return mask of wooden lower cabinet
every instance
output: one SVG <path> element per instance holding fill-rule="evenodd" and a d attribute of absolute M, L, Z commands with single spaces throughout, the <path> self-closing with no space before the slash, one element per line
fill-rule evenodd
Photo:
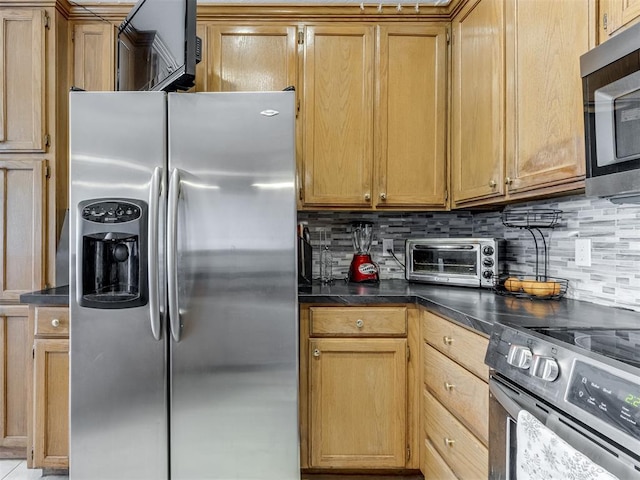
<path fill-rule="evenodd" d="M 484 363 L 484 357 L 488 343 L 487 338 L 428 311 L 422 311 L 423 362 L 422 423 L 423 433 L 421 457 L 421 467 L 426 479 L 445 479 L 450 478 L 473 479 L 487 479 L 488 473 L 488 370 Z"/>
<path fill-rule="evenodd" d="M 29 323 L 33 336 L 33 361 L 31 370 L 33 374 L 32 390 L 30 391 L 29 438 L 30 452 L 28 456 L 28 466 L 32 468 L 53 469 L 67 469 L 69 465 L 69 354 L 69 315 L 67 307 L 38 306 L 29 305 Z"/>
<path fill-rule="evenodd" d="M 29 381 L 26 374 L 31 356 L 27 316 L 29 311 L 25 305 L 0 305 L 0 448 L 3 458 L 25 458 L 27 443 L 27 402 Z"/>
<path fill-rule="evenodd" d="M 302 306 L 300 314 L 301 326 L 300 391 L 301 425 L 301 464 L 304 469 L 322 470 L 326 469 L 355 471 L 418 470 L 418 458 L 411 458 L 411 451 L 418 449 L 417 440 L 418 408 L 413 393 L 417 385 L 412 375 L 415 370 L 410 359 L 410 346 L 418 336 L 410 333 L 419 326 L 415 307 L 398 306 L 344 307 Z"/>

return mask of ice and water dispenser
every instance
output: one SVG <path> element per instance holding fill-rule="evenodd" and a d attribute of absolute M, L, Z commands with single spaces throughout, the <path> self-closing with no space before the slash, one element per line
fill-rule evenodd
<path fill-rule="evenodd" d="M 78 301 L 81 306 L 93 308 L 127 308 L 145 305 L 147 301 L 147 205 L 144 201 L 128 199 L 94 199 L 81 202 L 78 206 L 78 231 L 80 242 L 78 246 L 78 267 L 76 276 L 79 289 Z"/>

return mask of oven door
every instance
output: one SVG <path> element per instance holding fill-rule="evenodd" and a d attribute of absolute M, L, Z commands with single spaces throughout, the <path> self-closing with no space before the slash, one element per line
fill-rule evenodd
<path fill-rule="evenodd" d="M 413 244 L 410 254 L 410 280 L 414 280 L 435 283 L 470 286 L 480 286 L 481 281 L 480 270 L 480 245 L 476 243 L 454 243 L 448 244 L 434 243 Z"/>
<path fill-rule="evenodd" d="M 557 443 L 549 452 L 558 459 L 561 451 L 572 452 L 572 458 L 576 458 L 576 451 L 587 457 L 587 462 L 600 467 L 621 480 L 640 479 L 640 460 L 631 453 L 623 451 L 572 419 L 532 396 L 523 389 L 492 373 L 489 383 L 490 394 L 489 413 L 489 479 L 494 480 L 518 480 L 518 461 L 522 462 L 521 467 L 526 473 L 526 479 L 550 478 L 546 475 L 537 476 L 527 468 L 527 456 L 531 454 L 524 446 L 518 444 L 518 418 L 528 418 L 521 413 L 526 412 L 545 427 L 553 441 L 540 443 L 541 450 L 537 459 L 544 459 L 544 446 L 553 445 L 556 436 L 568 444 L 563 449 L 557 448 Z M 605 473 L 601 476 L 588 477 L 580 467 L 586 465 L 576 463 L 568 475 L 564 473 L 562 478 L 613 478 Z"/>

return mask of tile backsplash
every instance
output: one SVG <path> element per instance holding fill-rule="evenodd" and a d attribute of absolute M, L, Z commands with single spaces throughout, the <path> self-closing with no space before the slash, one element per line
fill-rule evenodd
<path fill-rule="evenodd" d="M 548 246 L 548 275 L 569 280 L 566 297 L 612 306 L 627 308 L 640 311 L 640 205 L 630 204 L 615 205 L 606 199 L 593 199 L 579 195 L 513 205 L 505 208 L 542 208 L 562 210 L 560 222 L 554 229 L 542 230 Z M 319 275 L 319 254 L 325 235 L 333 256 L 333 277 L 340 279 L 346 276 L 353 252 L 351 237 L 351 222 L 361 220 L 374 222 L 374 237 L 371 251 L 374 261 L 379 264 L 381 279 L 404 278 L 403 268 L 398 262 L 404 263 L 404 239 L 408 237 L 452 237 L 473 236 L 502 237 L 508 240 L 507 259 L 510 273 L 528 275 L 535 273 L 536 253 L 532 235 L 528 230 L 508 228 L 503 225 L 500 211 L 485 212 L 456 211 L 452 212 L 407 212 L 399 213 L 377 212 L 360 213 L 354 212 L 298 212 L 298 220 L 308 222 L 314 253 L 313 278 Z M 591 266 L 577 266 L 575 260 L 575 242 L 576 238 L 591 239 Z M 382 239 L 392 239 L 397 259 L 382 256 Z"/>

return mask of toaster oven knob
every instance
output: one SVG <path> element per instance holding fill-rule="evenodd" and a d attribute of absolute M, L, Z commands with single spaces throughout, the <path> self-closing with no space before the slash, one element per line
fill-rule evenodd
<path fill-rule="evenodd" d="M 507 355 L 507 363 L 518 368 L 527 370 L 530 367 L 532 359 L 532 353 L 530 349 L 526 346 L 516 345 L 512 344 Z"/>
<path fill-rule="evenodd" d="M 483 270 L 482 276 L 486 279 L 491 279 L 493 276 L 493 272 L 489 270 L 485 270 L 484 272 Z"/>
<path fill-rule="evenodd" d="M 534 355 L 532 360 L 531 375 L 533 376 L 549 382 L 553 381 L 559 376 L 559 369 L 557 361 L 553 358 L 539 355 Z"/>
<path fill-rule="evenodd" d="M 482 250 L 482 253 L 487 256 L 490 256 L 494 254 L 494 248 L 491 246 L 487 246 L 484 246 Z"/>
<path fill-rule="evenodd" d="M 494 263 L 493 259 L 489 258 L 485 258 L 482 263 L 483 263 L 483 266 L 487 267 L 491 267 L 495 264 Z"/>

